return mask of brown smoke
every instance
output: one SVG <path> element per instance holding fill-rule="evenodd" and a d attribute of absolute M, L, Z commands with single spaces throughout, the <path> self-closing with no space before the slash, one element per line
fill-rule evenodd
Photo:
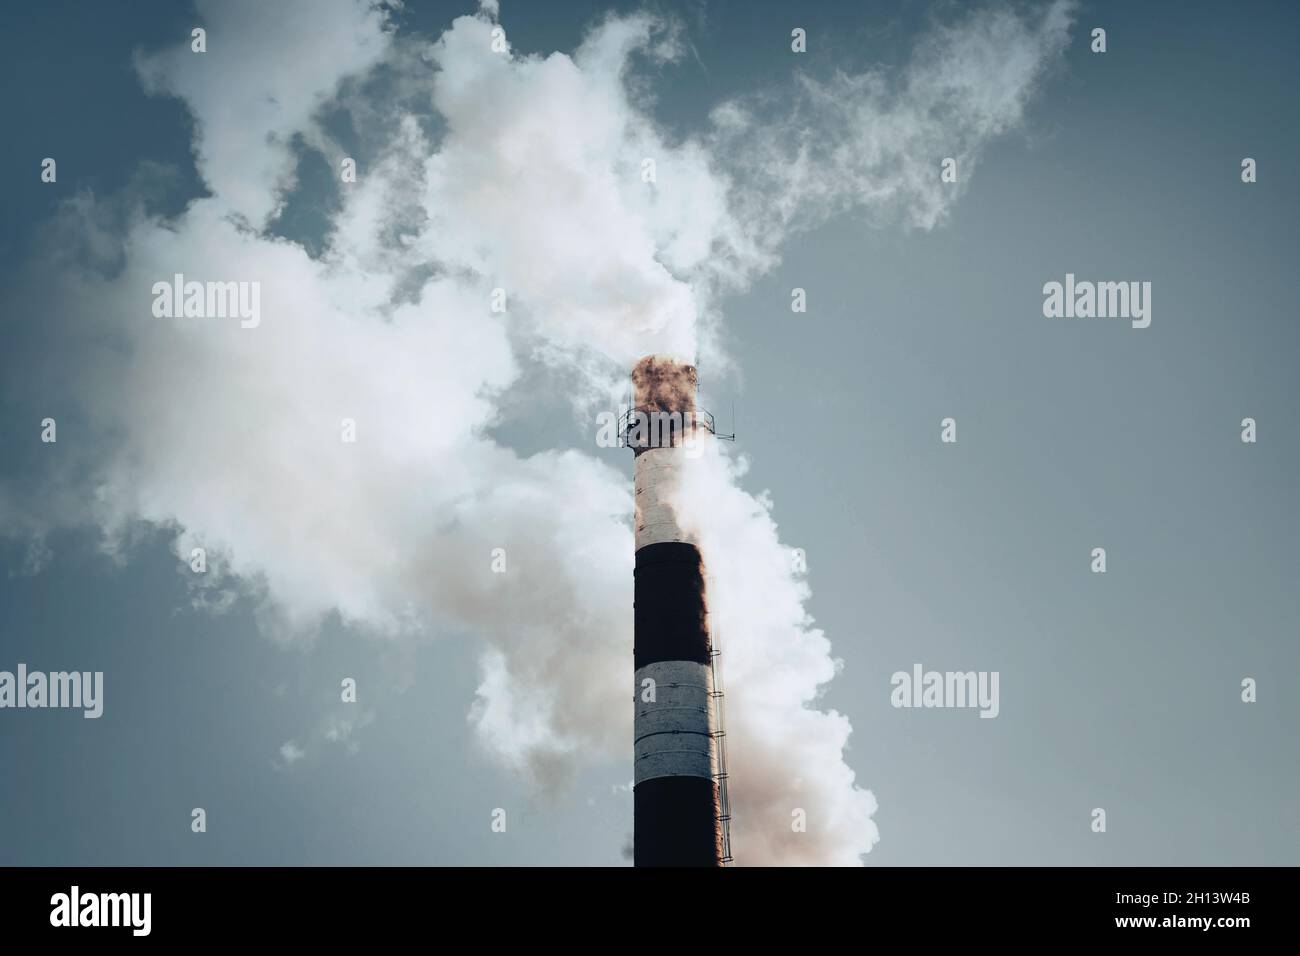
<path fill-rule="evenodd" d="M 697 371 L 695 367 L 659 355 L 649 355 L 639 361 L 632 372 L 635 394 L 634 407 L 646 412 L 680 413 L 684 416 L 694 413 L 697 385 Z"/>

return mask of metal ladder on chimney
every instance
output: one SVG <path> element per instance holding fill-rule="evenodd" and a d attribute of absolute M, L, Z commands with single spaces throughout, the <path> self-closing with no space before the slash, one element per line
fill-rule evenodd
<path fill-rule="evenodd" d="M 721 652 L 717 645 L 716 630 L 713 635 L 710 665 L 712 676 L 712 689 L 709 693 L 713 703 L 714 717 L 714 729 L 711 735 L 716 742 L 718 771 L 714 776 L 719 786 L 720 822 L 722 827 L 723 853 L 721 862 L 723 866 L 731 865 L 734 861 L 731 851 L 730 838 L 731 815 L 728 792 L 728 777 L 726 759 L 726 743 L 724 695 L 719 660 Z"/>

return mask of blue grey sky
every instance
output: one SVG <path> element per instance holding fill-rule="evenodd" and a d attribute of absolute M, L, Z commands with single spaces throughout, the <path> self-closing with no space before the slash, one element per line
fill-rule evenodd
<path fill-rule="evenodd" d="M 843 760 L 878 803 L 868 865 L 1295 864 L 1300 857 L 1296 601 L 1297 333 L 1291 285 L 1296 244 L 1295 11 L 1283 4 L 1090 4 L 1077 7 L 1064 51 L 1034 82 L 1022 116 L 980 142 L 972 173 L 932 229 L 908 221 L 908 206 L 836 208 L 782 237 L 777 260 L 707 299 L 724 361 L 700 359 L 704 393 L 750 463 L 740 487 L 769 497 L 782 543 L 807 552 L 808 611 L 841 665 L 814 705 L 853 724 Z M 114 276 L 135 206 L 166 220 L 209 192 L 191 146 L 195 123 L 181 100 L 144 91 L 135 60 L 184 41 L 201 16 L 182 4 L 55 4 L 0 10 L 5 131 L 0 249 L 2 389 L 0 667 L 105 672 L 104 717 L 85 721 L 77 711 L 0 710 L 0 864 L 239 864 L 626 865 L 631 832 L 630 757 L 594 748 L 556 788 L 494 754 L 471 719 L 495 606 L 379 636 L 361 609 L 323 616 L 308 639 L 288 634 L 266 600 L 276 575 L 230 583 L 225 610 L 197 607 L 188 567 L 176 557 L 183 516 L 161 522 L 160 482 L 134 506 L 155 517 L 110 528 L 90 503 L 113 479 L 95 470 L 115 444 L 86 395 L 116 403 L 115 382 L 168 380 L 119 339 L 115 311 L 58 293 L 73 260 Z M 665 142 L 707 138 L 712 109 L 736 98 L 763 97 L 757 115 L 776 123 L 800 73 L 828 85 L 838 72 L 898 78 L 925 37 L 1003 8 L 954 3 L 657 3 L 685 46 L 674 62 L 643 64 L 629 80 Z M 323 135 L 292 142 L 297 182 L 262 230 L 319 256 L 341 207 L 329 144 L 353 151 L 366 171 L 381 158 L 356 102 L 425 95 L 383 69 L 316 112 Z M 631 477 L 631 454 L 591 446 L 592 424 L 559 396 L 569 373 L 537 358 L 526 335 L 488 434 L 521 457 L 569 447 Z M 617 3 L 504 3 L 500 15 L 516 57 L 571 52 Z M 924 668 L 1000 673 L 1000 714 L 891 707 L 891 674 Z M 1043 286 L 1070 273 L 1082 280 L 1151 282 L 1152 323 L 1043 317 Z M 392 24 L 411 43 L 433 41 L 474 4 L 408 2 Z M 184 400 L 135 392 L 132 415 L 184 414 Z M 232 455 L 213 482 L 234 489 L 257 462 Z M 39 442 L 39 421 L 57 407 L 59 465 Z M 592 596 L 627 611 L 627 634 L 610 634 L 615 656 L 631 635 L 630 574 L 626 594 Z M 493 592 L 515 622 L 539 594 Z M 464 574 L 445 552 L 411 576 Z M 153 460 L 147 437 L 116 463 Z M 358 703 L 339 701 L 340 677 L 357 679 Z M 58 183 L 40 182 L 44 156 L 58 157 Z M 808 53 L 790 52 L 791 28 L 807 29 Z M 442 121 L 428 108 L 419 122 L 436 143 Z M 95 213 L 67 219 L 66 205 L 91 198 Z M 1106 53 L 1089 51 L 1092 27 L 1107 29 Z M 306 604 L 328 603 L 332 580 L 322 579 Z M 193 807 L 207 809 L 207 833 L 190 832 Z M 1258 182 L 1241 182 L 1242 157 L 1258 161 Z M 958 442 L 939 441 L 943 418 L 957 420 Z M 1106 574 L 1090 571 L 1093 548 L 1107 549 Z M 807 290 L 807 312 L 791 312 L 791 289 Z M 1244 417 L 1257 420 L 1258 441 L 1240 441 Z M 344 516 L 364 541 L 368 511 Z M 507 832 L 490 829 L 493 808 L 508 810 Z M 1258 681 L 1258 701 L 1241 701 L 1246 677 Z M 1093 808 L 1106 809 L 1106 832 L 1093 832 Z M 268 384 L 251 376 L 241 384 L 254 397 Z M 742 189 L 749 166 L 726 167 Z M 379 587 L 365 602 L 402 596 Z"/>

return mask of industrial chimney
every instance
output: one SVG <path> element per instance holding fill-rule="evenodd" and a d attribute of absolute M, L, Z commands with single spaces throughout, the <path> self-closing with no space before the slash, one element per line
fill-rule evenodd
<path fill-rule="evenodd" d="M 634 449 L 636 501 L 634 615 L 635 713 L 634 724 L 634 866 L 720 866 L 724 861 L 724 824 L 719 791 L 719 755 L 714 713 L 713 661 L 703 563 L 699 549 L 679 525 L 672 504 L 676 485 L 705 424 L 696 420 L 697 373 L 695 367 L 654 355 L 642 359 L 633 370 L 634 403 L 627 417 L 625 444 Z"/>

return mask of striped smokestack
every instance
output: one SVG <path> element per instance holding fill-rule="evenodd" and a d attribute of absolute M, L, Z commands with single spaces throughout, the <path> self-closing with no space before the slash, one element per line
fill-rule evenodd
<path fill-rule="evenodd" d="M 711 649 L 704 569 L 699 549 L 679 525 L 671 502 L 681 470 L 689 463 L 685 445 L 696 440 L 696 368 L 658 356 L 647 356 L 633 369 L 634 407 L 628 418 L 627 443 L 635 452 L 636 539 L 634 605 L 635 712 L 634 731 L 634 866 L 720 866 L 723 859 L 716 742 L 713 723 Z"/>

